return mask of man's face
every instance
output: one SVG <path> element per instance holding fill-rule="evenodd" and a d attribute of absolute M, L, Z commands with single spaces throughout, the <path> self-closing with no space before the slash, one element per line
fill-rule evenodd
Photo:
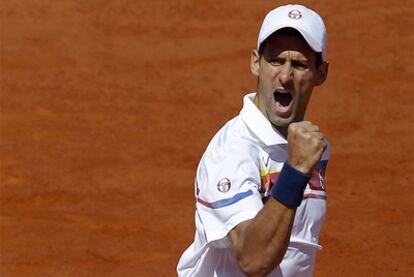
<path fill-rule="evenodd" d="M 314 86 L 321 84 L 325 80 L 327 68 L 327 63 L 322 64 L 317 70 L 315 64 L 315 53 L 308 45 L 304 39 L 293 36 L 283 35 L 273 35 L 267 39 L 262 58 L 255 49 L 252 54 L 251 65 L 251 70 L 258 78 L 257 96 L 254 102 L 269 121 L 274 125 L 283 129 L 293 122 L 302 121 Z"/>

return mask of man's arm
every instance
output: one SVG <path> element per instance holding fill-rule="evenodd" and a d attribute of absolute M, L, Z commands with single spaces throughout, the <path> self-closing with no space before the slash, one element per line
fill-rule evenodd
<path fill-rule="evenodd" d="M 229 234 L 236 256 L 240 268 L 247 276 L 265 276 L 280 264 L 287 249 L 296 210 L 296 207 L 288 206 L 270 196 L 263 208 L 254 219 L 243 222 L 237 225 Z M 295 169 L 303 173 L 307 174 L 311 173 L 319 161 L 326 146 L 323 135 L 317 126 L 307 121 L 296 123 L 292 123 L 288 129 L 288 144 L 289 150 L 288 163 Z"/>
<path fill-rule="evenodd" d="M 290 208 L 282 204 L 270 196 L 264 207 L 254 219 L 243 222 L 238 225 L 229 233 L 240 269 L 248 276 L 265 276 L 280 264 L 287 249 L 295 214 L 296 208 Z"/>

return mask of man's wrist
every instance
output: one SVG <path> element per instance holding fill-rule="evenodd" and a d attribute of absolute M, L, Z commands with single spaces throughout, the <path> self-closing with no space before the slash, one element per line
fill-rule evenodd
<path fill-rule="evenodd" d="M 313 175 L 309 174 L 306 174 L 300 171 L 293 167 L 286 161 L 284 164 L 276 182 L 272 188 L 270 192 L 271 196 L 283 204 L 289 207 L 296 207 L 300 206 L 303 196 L 304 190 L 307 184 Z"/>

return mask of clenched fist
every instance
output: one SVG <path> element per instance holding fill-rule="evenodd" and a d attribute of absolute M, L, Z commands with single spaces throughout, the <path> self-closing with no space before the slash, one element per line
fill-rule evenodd
<path fill-rule="evenodd" d="M 319 127 L 308 121 L 303 121 L 301 122 L 291 123 L 288 128 L 288 134 L 287 138 L 288 142 L 288 163 L 295 168 L 300 171 L 307 174 L 311 174 L 321 158 L 322 154 L 327 146 L 324 140 L 324 135 L 320 132 Z"/>

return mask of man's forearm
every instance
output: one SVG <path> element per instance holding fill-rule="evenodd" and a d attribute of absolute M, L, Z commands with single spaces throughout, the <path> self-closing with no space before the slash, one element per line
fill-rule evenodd
<path fill-rule="evenodd" d="M 296 208 L 287 207 L 271 197 L 268 200 L 263 208 L 254 219 L 240 224 L 229 234 L 232 240 L 239 266 L 243 272 L 249 276 L 265 276 L 280 264 L 288 246 Z"/>

